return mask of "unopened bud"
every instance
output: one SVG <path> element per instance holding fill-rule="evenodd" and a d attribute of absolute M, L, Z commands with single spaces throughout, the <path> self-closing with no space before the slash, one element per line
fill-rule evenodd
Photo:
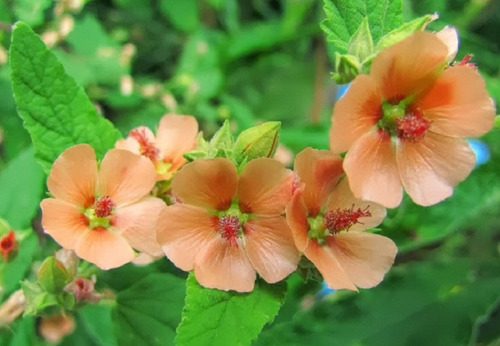
<path fill-rule="evenodd" d="M 0 240 L 0 251 L 2 255 L 2 258 L 4 262 L 9 262 L 13 260 L 16 256 L 17 254 L 18 246 L 15 235 L 14 231 L 11 230 L 8 234 L 3 236 Z"/>
<path fill-rule="evenodd" d="M 278 146 L 279 142 L 279 134 L 281 123 L 279 122 L 267 122 L 245 130 L 240 134 L 236 141 L 234 151 L 238 162 L 244 161 L 245 159 L 250 160 L 261 157 L 273 157 Z"/>
<path fill-rule="evenodd" d="M 71 279 L 71 276 L 68 272 L 64 265 L 58 260 L 52 256 L 45 259 L 45 260 L 42 264 L 38 273 L 38 281 L 41 287 L 48 292 L 56 294 L 62 292 L 63 289 Z"/>
<path fill-rule="evenodd" d="M 346 54 L 340 55 L 336 51 L 334 64 L 335 70 L 332 74 L 332 78 L 334 79 L 337 84 L 345 84 L 350 82 L 359 74 L 361 69 L 361 65 L 357 57 L 350 55 Z"/>

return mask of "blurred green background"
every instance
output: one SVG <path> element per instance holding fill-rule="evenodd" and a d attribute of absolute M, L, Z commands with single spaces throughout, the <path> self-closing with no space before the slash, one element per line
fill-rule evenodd
<path fill-rule="evenodd" d="M 20 19 L 32 26 L 63 63 L 67 71 L 86 91 L 99 110 L 125 134 L 135 126 L 146 125 L 154 129 L 161 116 L 169 112 L 195 115 L 208 139 L 227 118 L 236 133 L 265 120 L 280 120 L 282 124 L 280 156 L 290 161 L 295 153 L 308 146 L 327 150 L 331 110 L 336 98 L 337 87 L 330 78 L 331 65 L 319 23 L 324 17 L 321 1 L 305 0 L 148 0 L 88 0 L 0 0 L 0 200 L 0 217 L 8 218 L 13 227 L 28 227 L 32 218 L 34 229 L 40 229 L 37 205 L 45 191 L 43 176 L 31 158 L 30 139 L 17 115 L 10 85 L 7 53 L 12 23 Z M 469 178 L 457 187 L 455 195 L 437 206 L 422 208 L 405 199 L 399 209 L 391 210 L 380 231 L 397 242 L 399 251 L 396 263 L 380 286 L 359 292 L 325 292 L 319 282 L 308 282 L 305 286 L 296 274 L 289 278 L 289 290 L 285 304 L 273 324 L 266 326 L 255 345 L 484 345 L 500 345 L 500 129 L 495 129 L 480 140 L 489 152 L 489 160 L 475 169 Z M 494 100 L 500 102 L 500 0 L 403 0 L 405 21 L 436 11 L 441 18 L 429 26 L 432 31 L 447 25 L 456 26 L 460 36 L 459 58 L 471 52 Z M 88 320 L 99 320 L 99 309 L 91 309 L 76 317 L 79 325 L 74 335 L 63 340 L 63 344 L 108 345 L 107 338 L 89 326 Z M 33 330 L 35 321 L 13 326 L 18 336 L 26 332 L 29 337 L 4 339 L 13 345 L 29 345 L 40 341 Z M 22 208 L 9 209 L 11 195 L 20 201 Z M 104 275 L 102 280 L 112 287 L 114 282 Z M 35 254 L 23 260 L 28 263 Z"/>

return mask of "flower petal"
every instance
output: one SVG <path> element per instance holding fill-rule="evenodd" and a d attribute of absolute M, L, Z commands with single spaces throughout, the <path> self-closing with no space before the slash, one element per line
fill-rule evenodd
<path fill-rule="evenodd" d="M 152 256 L 157 256 L 163 254 L 160 244 L 157 241 L 156 229 L 157 221 L 161 211 L 166 207 L 165 203 L 161 199 L 152 197 L 146 197 L 137 202 L 121 208 L 117 208 L 112 220 L 112 225 L 129 243 L 133 248 L 139 251 L 144 252 Z"/>
<path fill-rule="evenodd" d="M 245 247 L 247 255 L 252 265 L 262 278 L 269 283 L 274 283 L 282 280 L 296 269 L 300 257 L 299 252 L 295 246 L 294 240 L 290 229 L 284 217 L 278 216 L 279 217 L 253 219 L 244 224 Z"/>
<path fill-rule="evenodd" d="M 383 99 L 378 85 L 372 77 L 365 75 L 358 75 L 352 83 L 344 97 L 337 101 L 334 108 L 332 116 L 332 125 L 330 131 L 330 149 L 336 153 L 341 153 L 347 151 L 359 137 L 372 130 L 381 116 L 381 107 Z"/>
<path fill-rule="evenodd" d="M 119 149 L 111 149 L 105 156 L 102 161 L 99 173 L 99 184 L 98 191 L 100 195 L 109 196 L 117 206 L 125 205 L 135 202 L 149 193 L 155 184 L 156 180 L 156 173 L 153 164 L 148 158 L 134 154 L 128 151 Z"/>
<path fill-rule="evenodd" d="M 355 197 L 351 191 L 347 179 L 343 179 L 335 188 L 328 198 L 326 210 L 335 210 L 339 209 L 341 210 L 353 208 L 355 210 L 360 209 L 363 211 L 368 211 L 371 215 L 368 217 L 360 217 L 357 224 L 355 224 L 349 228 L 349 232 L 353 232 L 362 231 L 366 229 L 375 227 L 382 222 L 386 215 L 386 209 L 380 205 L 375 203 L 361 200 Z"/>
<path fill-rule="evenodd" d="M 215 230 L 217 223 L 217 219 L 207 213 L 205 209 L 182 204 L 174 204 L 163 209 L 158 219 L 157 226 L 157 241 L 162 247 L 165 254 L 176 266 L 185 271 L 193 270 L 195 256 L 212 240 L 219 235 Z"/>
<path fill-rule="evenodd" d="M 397 247 L 391 239 L 377 234 L 358 232 L 342 232 L 334 236 L 327 238 L 327 246 L 353 284 L 362 288 L 370 288 L 379 284 L 386 273 L 392 266 L 397 252 Z"/>
<path fill-rule="evenodd" d="M 51 198 L 43 199 L 40 205 L 42 210 L 42 224 L 44 231 L 63 247 L 67 249 L 74 249 L 78 240 L 88 229 L 88 221 L 79 208 L 60 200 Z"/>
<path fill-rule="evenodd" d="M 111 231 L 103 228 L 95 228 L 84 233 L 79 239 L 76 245 L 75 250 L 76 254 L 81 258 L 89 262 L 93 263 L 100 268 L 105 270 L 119 267 L 133 260 L 135 256 L 133 249 L 130 246 L 125 239 Z"/>
<path fill-rule="evenodd" d="M 438 37 L 431 33 L 421 31 L 417 31 L 407 38 L 393 45 L 379 53 L 375 58 L 372 65 L 370 74 L 380 85 L 384 99 L 392 99 L 416 94 L 430 86 L 441 70 L 445 67 L 448 54 L 448 48 Z"/>
<path fill-rule="evenodd" d="M 236 168 L 232 162 L 225 158 L 217 158 L 213 159 L 199 159 L 185 165 L 174 177 L 172 183 L 172 192 L 175 197 L 184 203 L 206 208 L 211 208 L 219 210 L 224 210 L 229 207 L 237 189 L 237 177 Z"/>
<path fill-rule="evenodd" d="M 400 145 L 397 151 L 396 158 L 403 186 L 415 203 L 425 206 L 435 204 L 448 197 L 453 193 L 453 187 L 468 176 L 475 164 L 475 158 L 474 154 L 465 140 L 440 135 L 428 131 L 423 139 L 416 143 L 405 142 Z"/>
<path fill-rule="evenodd" d="M 270 215 L 274 215 L 281 214 L 292 197 L 292 188 L 294 179 L 294 175 L 291 171 L 285 168 L 283 164 L 276 160 L 269 158 L 259 158 L 249 162 L 245 167 L 239 178 L 238 192 L 237 193 L 241 211 L 245 213 L 250 213 Z"/>
<path fill-rule="evenodd" d="M 357 288 L 344 270 L 340 265 L 332 250 L 328 247 L 319 245 L 316 241 L 310 241 L 308 246 L 304 253 L 304 254 L 316 267 L 319 270 L 328 286 L 334 289 L 348 289 L 357 291 Z"/>
<path fill-rule="evenodd" d="M 344 160 L 344 169 L 348 178 L 350 187 L 356 197 L 365 200 L 375 202 L 389 208 L 394 208 L 400 204 L 402 197 L 402 188 L 396 163 L 393 151 L 390 137 L 381 131 L 367 133 L 359 139 L 348 152 Z"/>
<path fill-rule="evenodd" d="M 234 290 L 240 292 L 249 292 L 253 290 L 256 277 L 255 271 L 246 254 L 240 240 L 237 246 L 231 245 L 225 238 L 217 237 L 196 256 L 194 271 L 197 281 L 203 286 L 209 288 L 215 288 L 221 290 Z"/>
<path fill-rule="evenodd" d="M 286 208 L 286 219 L 291 230 L 297 249 L 302 252 L 306 249 L 309 240 L 307 235 L 309 228 L 307 217 L 307 210 L 303 201 L 302 194 L 302 189 L 304 188 L 299 188 L 294 194 L 291 201 Z"/>
<path fill-rule="evenodd" d="M 196 139 L 198 132 L 198 125 L 197 121 L 193 116 L 169 114 L 161 118 L 157 132 L 156 141 L 162 155 L 162 159 L 165 159 L 177 164 L 179 167 L 178 161 L 186 162 L 184 161 L 183 154 L 192 150 L 196 147 Z"/>
<path fill-rule="evenodd" d="M 430 129 L 434 132 L 449 136 L 462 137 L 481 136 L 487 132 L 492 128 L 496 112 L 493 102 L 486 89 L 485 82 L 479 74 L 476 69 L 468 66 L 454 66 L 445 70 L 443 74 L 438 78 L 432 88 L 415 102 L 423 111 L 425 117 L 431 121 Z"/>
<path fill-rule="evenodd" d="M 451 62 L 457 54 L 459 42 L 457 29 L 451 26 L 450 26 L 446 26 L 442 29 L 434 34 L 446 45 L 448 52 L 446 59 L 449 62 Z"/>
<path fill-rule="evenodd" d="M 343 175 L 342 160 L 338 155 L 326 150 L 317 150 L 310 148 L 306 148 L 296 156 L 294 167 L 300 178 L 301 182 L 305 184 L 303 195 L 304 201 L 309 211 L 309 216 L 316 216 L 325 202 L 327 195 L 331 192 L 341 176 Z"/>
<path fill-rule="evenodd" d="M 94 194 L 97 175 L 97 163 L 95 153 L 92 147 L 87 144 L 79 144 L 65 150 L 55 161 L 53 165 L 47 181 L 48 191 L 55 197 L 71 204 L 83 207 L 89 207 L 94 201 Z"/>

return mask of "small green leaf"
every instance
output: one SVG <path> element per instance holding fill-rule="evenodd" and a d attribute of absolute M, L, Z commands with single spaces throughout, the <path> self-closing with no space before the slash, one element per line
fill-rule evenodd
<path fill-rule="evenodd" d="M 71 275 L 66 269 L 62 263 L 54 257 L 50 256 L 44 260 L 39 270 L 38 275 L 38 281 L 41 287 L 48 292 L 56 294 L 62 292 L 63 288 L 69 283 L 71 279 Z"/>
<path fill-rule="evenodd" d="M 286 282 L 271 285 L 259 280 L 252 292 L 243 294 L 232 291 L 228 292 L 204 288 L 198 284 L 193 274 L 190 274 L 186 282 L 187 289 L 182 321 L 177 330 L 176 345 L 249 345 L 252 340 L 256 339 L 265 324 L 273 321 L 283 302 L 286 289 Z"/>
<path fill-rule="evenodd" d="M 49 312 L 54 312 L 60 310 L 58 307 L 59 303 L 56 295 L 46 292 L 41 286 L 36 283 L 31 282 L 27 281 L 22 281 L 21 285 L 26 301 L 26 305 L 25 309 L 24 316 L 36 315 L 41 313 L 42 311 Z"/>
<path fill-rule="evenodd" d="M 391 31 L 382 37 L 377 44 L 376 50 L 379 51 L 392 45 L 404 39 L 416 31 L 424 29 L 429 23 L 437 19 L 437 15 L 433 14 L 428 14 L 405 23 L 401 26 Z"/>
<path fill-rule="evenodd" d="M 321 27 L 327 35 L 327 41 L 332 43 L 334 50 L 342 54 L 348 52 L 349 47 L 349 43 L 365 18 L 368 18 L 369 29 L 374 43 L 377 43 L 382 36 L 398 27 L 402 24 L 402 0 L 359 0 L 355 1 L 349 0 L 324 0 L 324 8 L 326 19 L 321 23 Z"/>
<path fill-rule="evenodd" d="M 184 280 L 169 273 L 152 273 L 142 278 L 133 285 L 117 294 L 116 305 L 113 311 L 113 318 L 115 334 L 118 344 L 122 346 L 155 345 L 173 345 L 176 327 L 180 320 L 185 289 Z"/>
<path fill-rule="evenodd" d="M 230 127 L 229 122 L 230 121 L 226 120 L 219 130 L 214 134 L 210 141 L 210 147 L 212 150 L 215 149 L 217 150 L 222 149 L 222 150 L 227 149 L 232 150 L 234 143 Z"/>
<path fill-rule="evenodd" d="M 241 162 L 245 159 L 250 160 L 261 157 L 273 157 L 279 143 L 279 137 L 281 122 L 266 122 L 254 127 L 244 130 L 237 139 L 235 145 L 235 153 L 237 162 Z"/>
<path fill-rule="evenodd" d="M 363 61 L 369 57 L 373 54 L 373 40 L 371 35 L 369 26 L 368 21 L 368 17 L 365 17 L 361 23 L 357 31 L 353 35 L 349 43 L 348 54 L 357 57 L 359 61 Z"/>
<path fill-rule="evenodd" d="M 65 73 L 62 66 L 28 25 L 18 21 L 13 30 L 10 51 L 10 64 L 12 84 L 15 98 L 19 113 L 34 143 L 36 157 L 46 172 L 50 170 L 52 163 L 64 149 L 79 143 L 87 143 L 93 146 L 98 156 L 102 157 L 107 150 L 113 147 L 120 134 L 109 121 L 99 116 L 94 106 L 90 101 L 81 87 L 77 86 L 73 79 Z"/>

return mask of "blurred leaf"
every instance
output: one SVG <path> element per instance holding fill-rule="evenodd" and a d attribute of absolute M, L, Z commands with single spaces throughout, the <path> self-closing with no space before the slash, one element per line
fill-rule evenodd
<path fill-rule="evenodd" d="M 324 0 L 324 8 L 326 19 L 321 23 L 321 27 L 327 35 L 327 41 L 333 43 L 336 51 L 343 53 L 347 53 L 350 39 L 358 29 L 364 18 L 367 17 L 372 38 L 375 44 L 384 35 L 402 24 L 402 4 L 401 0 L 359 0 L 354 1 L 348 0 Z"/>
<path fill-rule="evenodd" d="M 65 73 L 62 66 L 34 32 L 25 23 L 17 23 L 14 27 L 10 52 L 10 63 L 13 89 L 20 116 L 23 118 L 25 126 L 30 133 L 35 147 L 36 156 L 45 171 L 49 171 L 52 163 L 64 149 L 79 143 L 87 143 L 93 146 L 98 157 L 102 157 L 107 150 L 112 147 L 120 135 L 110 122 L 100 117 L 84 92 L 82 88 L 77 86 L 73 79 Z"/>
<path fill-rule="evenodd" d="M 0 331 L 0 345 L 5 346 L 25 346 L 27 345 L 32 346 L 45 345 L 37 336 L 35 332 L 36 328 L 35 317 L 24 317 L 19 319 L 18 319 L 11 324 L 8 329 Z"/>
<path fill-rule="evenodd" d="M 37 26 L 44 23 L 45 16 L 44 12 L 52 5 L 52 0 L 17 0 L 13 2 L 13 9 L 17 20 L 20 20 L 25 22 L 31 26 Z"/>
<path fill-rule="evenodd" d="M 120 346 L 157 345 L 173 345 L 176 327 L 180 320 L 185 289 L 184 280 L 168 273 L 153 273 L 144 277 L 128 288 L 117 293 L 116 301 L 117 305 L 114 308 L 112 317 L 116 339 Z"/>
<path fill-rule="evenodd" d="M 29 226 L 39 207 L 39 200 L 44 189 L 43 185 L 44 175 L 34 158 L 33 148 L 30 148 L 25 150 L 8 164 L 5 169 L 0 172 L 0 196 L 8 196 L 8 198 L 0 198 L 0 216 L 8 221 L 12 228 L 17 229 L 22 229 Z"/>
<path fill-rule="evenodd" d="M 173 25 L 178 30 L 191 33 L 197 30 L 199 26 L 198 4 L 198 0 L 161 0 L 160 5 L 161 10 L 163 14 Z"/>
<path fill-rule="evenodd" d="M 119 85 L 120 81 L 120 77 L 129 73 L 129 67 L 121 62 L 121 47 L 113 40 L 108 35 L 100 23 L 94 16 L 87 14 L 83 18 L 76 20 L 74 28 L 68 35 L 66 40 L 70 47 L 70 53 L 65 50 L 56 50 L 55 54 L 63 64 L 68 74 L 74 78 L 78 84 L 85 86 L 98 83 L 112 85 Z"/>
<path fill-rule="evenodd" d="M 185 306 L 182 315 L 182 321 L 177 330 L 176 344 L 181 345 L 246 345 L 256 338 L 265 324 L 270 323 L 278 312 L 283 302 L 287 283 L 283 282 L 273 285 L 267 284 L 262 281 L 258 281 L 253 291 L 249 293 L 240 293 L 233 291 L 222 291 L 204 288 L 197 283 L 194 275 L 191 273 L 186 283 L 187 287 Z"/>
<path fill-rule="evenodd" d="M 478 318 L 474 326 L 474 330 L 469 345 L 495 345 L 495 339 L 498 343 L 500 340 L 500 331 L 498 327 L 500 324 L 500 298 L 490 307 L 489 311 L 485 315 Z"/>
<path fill-rule="evenodd" d="M 310 310 L 304 310 L 294 315 L 292 321 L 275 325 L 262 334 L 256 345 L 272 345 L 274 340 L 279 340 L 279 344 L 294 345 L 331 345 L 333 340 L 340 345 L 379 345 L 383 346 L 400 345 L 431 345 L 435 346 L 466 345 L 469 339 L 476 318 L 480 315 L 498 298 L 500 290 L 500 268 L 497 263 L 491 273 L 480 275 L 468 260 L 456 259 L 452 262 L 434 262 L 410 264 L 392 269 L 389 276 L 378 287 L 358 293 L 338 291 L 332 294 L 331 299 L 318 301 Z"/>
<path fill-rule="evenodd" d="M 31 229 L 26 231 L 16 231 L 16 235 L 21 239 L 18 242 L 18 253 L 16 258 L 6 266 L 4 274 L 4 286 L 3 284 L 4 291 L 3 293 L 6 297 L 16 290 L 20 288 L 20 283 L 23 278 L 25 278 L 31 267 L 36 253 L 39 251 L 39 243 L 36 235 Z"/>

